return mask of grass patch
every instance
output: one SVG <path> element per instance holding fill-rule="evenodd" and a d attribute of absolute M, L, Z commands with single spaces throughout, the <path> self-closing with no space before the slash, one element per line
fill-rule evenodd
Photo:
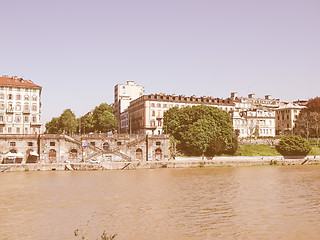
<path fill-rule="evenodd" d="M 241 156 L 280 156 L 280 154 L 276 151 L 275 147 L 266 145 L 241 145 L 240 148 L 241 148 L 240 150 Z"/>
<path fill-rule="evenodd" d="M 313 146 L 311 150 L 308 155 L 320 155 L 320 148 L 318 147 Z"/>

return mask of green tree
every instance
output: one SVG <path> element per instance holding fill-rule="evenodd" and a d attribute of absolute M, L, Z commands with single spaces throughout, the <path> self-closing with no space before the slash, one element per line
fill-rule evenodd
<path fill-rule="evenodd" d="M 63 134 L 61 133 L 71 134 L 76 133 L 78 126 L 78 120 L 77 120 L 75 115 L 72 111 L 71 109 L 67 109 L 57 118 L 52 118 L 52 120 L 47 123 L 46 124 L 46 133 L 53 134 Z"/>
<path fill-rule="evenodd" d="M 56 134 L 61 133 L 59 125 L 59 118 L 55 117 L 50 121 L 45 124 L 46 129 L 46 133 L 51 134 Z"/>
<path fill-rule="evenodd" d="M 117 129 L 118 123 L 116 118 L 113 113 L 113 108 L 109 105 L 105 103 L 101 104 L 95 108 L 92 114 L 92 121 L 94 125 L 95 132 L 108 132 L 113 131 Z"/>
<path fill-rule="evenodd" d="M 287 135 L 289 136 L 284 136 L 276 147 L 276 149 L 281 155 L 286 156 L 305 156 L 310 152 L 311 148 L 311 147 L 307 140 L 298 135 Z"/>
<path fill-rule="evenodd" d="M 190 106 L 181 109 L 177 108 L 172 108 L 165 112 L 164 117 L 164 126 L 168 133 L 172 135 L 178 142 L 177 147 L 180 151 L 188 155 L 195 155 L 199 156 L 203 155 L 208 156 L 212 156 L 231 151 L 234 147 L 234 142 L 235 136 L 233 132 L 232 122 L 228 113 L 217 108 L 204 105 L 197 105 L 199 106 L 188 107 Z"/>
<path fill-rule="evenodd" d="M 81 117 L 80 122 L 81 120 L 81 132 L 83 133 L 96 132 L 96 133 L 101 132 L 109 132 L 114 131 L 117 129 L 118 123 L 115 117 L 113 112 L 113 108 L 109 105 L 105 103 L 103 103 L 98 106 L 91 112 Z"/>

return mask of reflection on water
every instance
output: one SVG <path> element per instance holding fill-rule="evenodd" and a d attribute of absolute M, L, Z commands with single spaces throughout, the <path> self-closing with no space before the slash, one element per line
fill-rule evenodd
<path fill-rule="evenodd" d="M 82 229 L 90 239 L 95 239 L 105 230 L 112 234 L 118 234 L 116 239 L 307 239 L 319 239 L 320 233 L 320 166 L 267 167 L 204 168 L 192 169 L 167 169 L 120 171 L 70 172 L 42 172 L 4 173 L 0 174 L 0 229 L 1 239 L 76 239 L 73 235 L 74 229 Z"/>

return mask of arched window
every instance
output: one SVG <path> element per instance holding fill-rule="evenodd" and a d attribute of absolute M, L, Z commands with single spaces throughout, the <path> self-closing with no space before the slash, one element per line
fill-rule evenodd
<path fill-rule="evenodd" d="M 37 101 L 37 96 L 35 95 L 33 95 L 32 99 L 33 101 Z"/>
<path fill-rule="evenodd" d="M 136 151 L 136 160 L 142 160 L 142 149 L 138 148 Z"/>
<path fill-rule="evenodd" d="M 159 148 L 158 147 L 155 151 L 155 159 L 157 160 L 161 160 L 162 158 L 162 150 Z"/>
<path fill-rule="evenodd" d="M 24 98 L 26 101 L 29 101 L 29 95 L 25 95 Z"/>
<path fill-rule="evenodd" d="M 110 146 L 108 142 L 104 142 L 106 143 L 103 143 L 103 150 L 105 151 L 109 151 Z"/>
<path fill-rule="evenodd" d="M 50 163 L 56 162 L 56 150 L 54 149 L 50 149 L 49 152 L 49 159 Z"/>
<path fill-rule="evenodd" d="M 70 152 L 70 158 L 75 159 L 77 158 L 77 150 L 76 149 L 72 149 Z"/>

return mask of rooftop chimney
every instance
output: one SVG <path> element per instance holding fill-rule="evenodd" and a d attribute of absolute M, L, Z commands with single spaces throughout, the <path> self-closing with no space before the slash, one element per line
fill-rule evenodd
<path fill-rule="evenodd" d="M 248 94 L 248 98 L 252 98 L 251 99 L 255 98 L 255 94 Z"/>
<path fill-rule="evenodd" d="M 271 95 L 265 95 L 265 99 L 268 100 L 272 99 L 271 98 Z"/>
<path fill-rule="evenodd" d="M 236 92 L 232 92 L 231 94 L 231 98 L 234 99 L 238 97 L 238 93 Z"/>

